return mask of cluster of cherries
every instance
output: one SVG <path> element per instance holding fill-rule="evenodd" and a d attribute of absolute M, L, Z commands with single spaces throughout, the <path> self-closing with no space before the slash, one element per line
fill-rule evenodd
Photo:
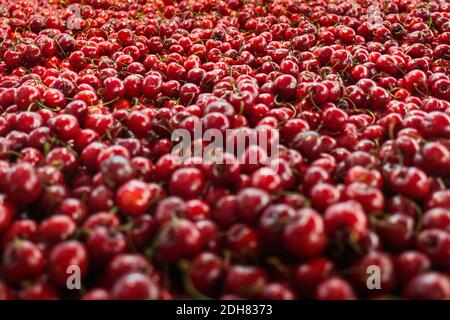
<path fill-rule="evenodd" d="M 16 0 L 0 2 L 0 299 L 398 299 L 450 299 L 450 4 L 444 1 L 396 0 L 119 0 Z M 177 162 L 172 151 L 175 145 L 170 134 L 180 128 L 192 133 L 197 123 L 208 129 L 231 132 L 235 139 L 274 129 L 280 133 L 277 156 L 271 160 L 260 145 L 248 145 L 242 157 L 224 152 L 225 163 Z M 205 146 L 209 143 L 201 137 L 192 144 Z M 82 287 L 75 288 L 77 275 Z"/>

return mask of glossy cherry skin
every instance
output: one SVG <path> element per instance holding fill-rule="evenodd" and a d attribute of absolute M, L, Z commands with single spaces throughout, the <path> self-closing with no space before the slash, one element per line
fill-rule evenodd
<path fill-rule="evenodd" d="M 169 189 L 171 193 L 187 200 L 198 197 L 204 190 L 205 182 L 205 178 L 203 172 L 199 168 L 191 167 L 187 167 L 185 168 L 180 168 L 174 171 L 170 179 L 169 184 Z"/>
<path fill-rule="evenodd" d="M 191 265 L 189 271 L 189 275 L 192 282 L 196 289 L 202 293 L 208 295 L 212 295 L 218 292 L 220 285 L 223 280 L 224 274 L 224 268 L 222 259 L 218 256 L 212 253 L 204 252 L 206 253 L 201 253 L 197 256 L 196 256 Z"/>
<path fill-rule="evenodd" d="M 168 261 L 178 261 L 183 258 L 187 258 L 192 256 L 199 252 L 203 245 L 202 237 L 196 226 L 191 222 L 185 219 L 180 219 L 171 222 L 167 222 L 159 236 L 159 242 L 158 251 L 162 258 Z"/>
<path fill-rule="evenodd" d="M 67 286 L 69 276 L 75 272 L 77 272 L 81 278 L 85 278 L 88 268 L 88 252 L 85 246 L 81 243 L 77 241 L 66 241 L 68 242 L 63 242 L 53 247 L 49 255 L 50 274 L 54 283 L 61 287 Z M 74 269 L 75 265 L 78 269 Z"/>
<path fill-rule="evenodd" d="M 130 273 L 121 277 L 114 285 L 112 289 L 111 296 L 113 299 L 120 300 L 155 300 L 159 298 L 159 290 L 155 283 L 148 277 L 140 273 Z"/>
<path fill-rule="evenodd" d="M 115 200 L 121 210 L 127 214 L 134 216 L 144 214 L 150 205 L 155 195 L 146 183 L 138 180 L 131 180 L 120 186 L 118 190 L 117 189 Z"/>
<path fill-rule="evenodd" d="M 317 287 L 315 295 L 315 299 L 320 300 L 356 300 L 356 295 L 353 290 L 349 283 L 341 278 L 337 277 L 330 277 L 320 283 Z"/>
<path fill-rule="evenodd" d="M 418 275 L 411 279 L 405 287 L 404 292 L 407 298 L 412 299 L 442 300 L 448 299 L 450 295 L 450 284 L 447 276 L 436 272 L 429 272 Z"/>
<path fill-rule="evenodd" d="M 38 276 L 43 270 L 45 266 L 45 257 L 41 250 L 33 243 L 27 240 L 21 240 L 17 242 L 12 242 L 7 245 L 3 253 L 3 272 L 10 282 L 16 283 L 26 279 L 32 279 Z"/>
<path fill-rule="evenodd" d="M 290 252 L 300 257 L 307 257 L 319 255 L 326 246 L 326 233 L 322 217 L 316 212 L 310 209 L 302 209 L 297 213 L 295 220 L 286 226 L 283 234 L 284 244 Z"/>

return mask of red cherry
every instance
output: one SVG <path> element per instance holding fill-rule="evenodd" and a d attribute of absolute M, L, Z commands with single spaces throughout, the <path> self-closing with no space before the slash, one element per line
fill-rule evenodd
<path fill-rule="evenodd" d="M 117 281 L 121 277 L 127 274 L 136 272 L 137 273 L 141 273 L 145 275 L 151 275 L 153 268 L 149 262 L 142 256 L 138 254 L 120 254 L 116 256 L 112 259 L 108 265 L 106 273 L 106 277 L 109 283 L 113 283 Z"/>
<path fill-rule="evenodd" d="M 300 257 L 308 257 L 320 254 L 325 247 L 326 243 L 326 235 L 323 221 L 320 215 L 312 209 L 303 209 L 298 212 L 297 216 L 293 222 L 285 226 L 284 233 L 284 244 L 290 252 Z"/>
<path fill-rule="evenodd" d="M 16 207 L 7 200 L 2 197 L 1 199 L 0 197 L 0 232 L 4 232 L 9 227 L 16 217 L 17 211 Z"/>
<path fill-rule="evenodd" d="M 41 250 L 33 243 L 27 240 L 19 240 L 16 242 L 12 242 L 7 245 L 3 253 L 3 274 L 7 277 L 8 281 L 15 283 L 28 279 L 32 279 L 41 274 L 45 266 L 45 257 Z"/>
<path fill-rule="evenodd" d="M 404 290 L 404 293 L 407 298 L 417 300 L 415 299 L 438 300 L 447 300 L 450 296 L 450 283 L 447 276 L 436 272 L 429 272 L 418 275 L 409 281 Z"/>
<path fill-rule="evenodd" d="M 147 184 L 138 180 L 131 180 L 119 187 L 116 193 L 115 200 L 120 209 L 125 213 L 131 215 L 139 215 L 144 214 L 150 205 L 154 198 L 156 194 L 152 194 L 152 190 L 148 186 Z"/>
<path fill-rule="evenodd" d="M 174 195 L 179 196 L 185 199 L 191 199 L 196 197 L 203 191 L 205 182 L 202 172 L 198 169 L 194 168 L 182 168 L 176 170 L 172 175 L 170 180 L 169 185 L 170 192 Z"/>
<path fill-rule="evenodd" d="M 431 268 L 431 262 L 429 258 L 425 255 L 417 251 L 405 251 L 398 255 L 394 260 L 396 272 L 400 280 L 404 282 L 412 278 L 417 275 L 427 271 Z"/>
<path fill-rule="evenodd" d="M 237 203 L 238 207 L 237 216 L 239 220 L 243 222 L 250 223 L 257 221 L 265 207 L 269 204 L 270 200 L 269 195 L 264 191 L 260 189 L 254 188 L 245 188 L 240 191 L 237 195 Z"/>
<path fill-rule="evenodd" d="M 122 81 L 120 79 L 113 77 L 107 77 L 103 82 L 103 87 L 104 89 L 103 94 L 103 98 L 107 101 L 122 97 L 125 93 L 125 88 Z"/>
<path fill-rule="evenodd" d="M 267 281 L 267 277 L 263 270 L 257 267 L 252 266 L 238 265 L 234 265 L 229 268 L 225 281 L 226 291 L 227 293 L 241 295 L 247 297 L 254 297 L 262 293 Z"/>
<path fill-rule="evenodd" d="M 157 286 L 149 277 L 144 275 L 140 273 L 129 273 L 120 278 L 114 285 L 112 289 L 111 296 L 113 299 L 120 300 L 154 300 L 158 299 L 160 294 Z"/>
<path fill-rule="evenodd" d="M 123 234 L 112 229 L 104 226 L 97 226 L 90 231 L 88 236 L 86 240 L 86 246 L 89 251 L 90 255 L 89 255 L 95 263 L 102 264 L 108 261 L 116 255 L 122 253 L 126 251 L 127 245 L 125 237 Z"/>
<path fill-rule="evenodd" d="M 202 293 L 207 295 L 211 295 L 215 293 L 220 289 L 220 285 L 223 279 L 224 273 L 224 269 L 223 262 L 220 257 L 216 255 L 211 253 L 206 252 L 204 253 L 200 253 L 193 261 L 190 267 L 189 272 L 189 276 L 194 286 L 198 290 Z"/>
<path fill-rule="evenodd" d="M 190 257 L 199 252 L 203 244 L 202 238 L 200 233 L 196 226 L 191 222 L 185 219 L 180 219 L 168 223 L 164 225 L 162 231 L 159 236 L 159 244 L 158 251 L 162 258 L 168 261 L 174 262 L 184 258 Z"/>
<path fill-rule="evenodd" d="M 421 232 L 417 237 L 417 248 L 428 256 L 436 266 L 443 268 L 448 268 L 450 263 L 448 257 L 450 253 L 448 249 L 450 244 L 450 235 L 443 230 L 435 229 L 429 229 Z"/>
<path fill-rule="evenodd" d="M 328 207 L 324 214 L 324 222 L 326 231 L 330 235 L 335 235 L 339 232 L 349 233 L 357 238 L 361 238 L 367 231 L 367 219 L 362 206 L 358 202 L 351 200 L 334 204 Z"/>
<path fill-rule="evenodd" d="M 295 97 L 296 93 L 297 82 L 293 76 L 285 74 L 278 77 L 274 82 L 274 87 L 277 92 L 283 100 L 284 99 L 289 100 Z"/>
<path fill-rule="evenodd" d="M 61 287 L 66 287 L 68 279 L 72 272 L 78 272 L 79 276 L 83 277 L 86 275 L 88 266 L 88 253 L 84 245 L 76 241 L 66 241 L 68 242 L 63 242 L 53 247 L 49 255 L 50 274 L 54 282 Z M 74 266 L 80 269 L 70 269 Z"/>
<path fill-rule="evenodd" d="M 54 215 L 44 220 L 43 220 L 39 226 L 38 233 L 41 240 L 47 243 L 54 244 L 66 240 L 75 233 L 76 229 L 76 225 L 74 221 L 70 217 L 62 215 Z"/>
<path fill-rule="evenodd" d="M 352 288 L 348 282 L 338 277 L 332 277 L 321 282 L 318 286 L 316 290 L 315 297 L 318 300 L 355 300 L 356 296 Z"/>
<path fill-rule="evenodd" d="M 34 167 L 29 164 L 24 163 L 15 165 L 12 169 L 9 178 L 10 180 L 10 184 L 8 192 L 10 199 L 11 199 L 18 203 L 30 203 L 36 200 L 41 192 L 41 183 Z"/>
<path fill-rule="evenodd" d="M 396 282 L 396 278 L 393 261 L 388 255 L 379 252 L 373 251 L 361 258 L 361 260 L 355 263 L 354 268 L 356 270 L 351 276 L 351 280 L 354 284 L 362 293 L 367 294 L 371 293 L 370 287 L 369 289 L 367 283 L 369 272 L 371 271 L 369 268 L 374 266 L 379 268 L 380 272 L 380 287 L 377 293 L 386 294 L 390 293 L 395 286 Z"/>

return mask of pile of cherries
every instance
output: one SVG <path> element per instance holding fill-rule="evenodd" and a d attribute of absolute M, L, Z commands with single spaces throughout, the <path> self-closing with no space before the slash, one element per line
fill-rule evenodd
<path fill-rule="evenodd" d="M 0 299 L 450 299 L 450 4 L 444 1 L 394 0 L 191 0 L 0 0 Z M 233 139 L 271 129 L 279 131 L 278 155 L 269 161 L 261 145 L 248 145 L 242 158 L 225 152 L 226 163 L 177 162 L 172 151 L 176 144 L 170 136 L 178 128 L 192 133 L 197 124 L 231 134 Z M 206 146 L 209 142 L 200 137 L 192 145 Z M 258 163 L 245 162 L 253 157 Z"/>

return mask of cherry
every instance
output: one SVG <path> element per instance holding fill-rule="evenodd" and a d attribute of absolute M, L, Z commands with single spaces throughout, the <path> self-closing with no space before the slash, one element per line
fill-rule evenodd
<path fill-rule="evenodd" d="M 326 235 L 323 220 L 317 212 L 311 209 L 301 209 L 298 213 L 294 221 L 286 226 L 283 233 L 284 239 L 284 244 L 289 251 L 300 257 L 308 257 L 320 254 L 325 247 L 326 243 Z"/>
<path fill-rule="evenodd" d="M 151 118 L 146 114 L 142 112 L 136 111 L 134 111 L 128 115 L 127 124 L 128 129 L 132 131 L 136 136 L 141 137 L 145 136 L 149 131 L 151 128 Z"/>
<path fill-rule="evenodd" d="M 147 98 L 155 98 L 157 94 L 161 92 L 163 82 L 161 76 L 156 74 L 153 74 L 146 76 L 143 81 L 142 87 L 143 93 Z"/>
<path fill-rule="evenodd" d="M 217 224 L 222 228 L 226 228 L 232 225 L 237 222 L 237 216 L 238 204 L 236 196 L 232 195 L 226 195 L 219 198 L 217 202 L 216 207 L 213 213 L 213 217 Z"/>
<path fill-rule="evenodd" d="M 450 284 L 447 276 L 436 272 L 429 272 L 418 275 L 411 279 L 405 287 L 404 292 L 406 297 L 410 299 L 442 300 L 446 300 L 450 295 Z"/>
<path fill-rule="evenodd" d="M 78 199 L 74 198 L 67 198 L 63 200 L 55 211 L 56 212 L 61 215 L 64 215 L 69 217 L 74 221 L 78 223 L 83 222 L 87 216 L 87 209 L 85 204 Z"/>
<path fill-rule="evenodd" d="M 54 215 L 42 221 L 38 229 L 39 238 L 43 241 L 51 244 L 60 242 L 66 240 L 74 234 L 76 230 L 76 225 L 72 218 L 64 215 Z"/>
<path fill-rule="evenodd" d="M 12 293 L 10 289 L 6 283 L 2 281 L 0 283 L 0 299 L 3 300 L 10 300 L 13 298 Z"/>
<path fill-rule="evenodd" d="M 144 180 L 147 181 L 151 179 L 153 175 L 154 167 L 153 163 L 149 159 L 142 157 L 135 157 L 131 159 L 131 164 L 134 170 L 137 174 L 140 177 Z"/>
<path fill-rule="evenodd" d="M 280 135 L 289 142 L 294 138 L 296 134 L 300 132 L 309 130 L 310 128 L 308 122 L 302 119 L 289 119 L 284 123 L 280 129 Z"/>
<path fill-rule="evenodd" d="M 263 300 L 295 300 L 297 297 L 294 291 L 289 285 L 282 283 L 270 283 L 265 286 L 265 287 L 260 295 Z"/>
<path fill-rule="evenodd" d="M 114 193 L 105 186 L 104 185 L 100 185 L 94 188 L 89 194 L 88 207 L 89 210 L 94 212 L 101 211 L 106 211 L 112 208 L 114 204 Z"/>
<path fill-rule="evenodd" d="M 82 277 L 86 276 L 88 265 L 88 254 L 87 250 L 83 244 L 77 241 L 66 241 L 68 242 L 63 242 L 53 247 L 49 255 L 50 274 L 52 279 L 59 287 L 67 287 L 67 281 L 71 271 L 70 268 L 74 266 L 78 267 L 79 276 Z"/>
<path fill-rule="evenodd" d="M 195 200 L 190 200 L 186 202 L 186 211 L 185 215 L 189 220 L 194 221 L 205 220 L 211 217 L 211 213 L 210 208 L 206 203 L 200 200 L 194 199 Z"/>
<path fill-rule="evenodd" d="M 258 188 L 270 193 L 275 193 L 281 190 L 281 186 L 282 182 L 278 174 L 273 170 L 269 168 L 264 167 L 257 170 L 252 174 L 251 179 L 251 183 L 253 187 Z"/>
<path fill-rule="evenodd" d="M 3 251 L 3 273 L 11 283 L 17 283 L 23 280 L 36 278 L 44 270 L 45 264 L 45 257 L 41 250 L 34 243 L 27 240 L 17 240 L 17 241 L 9 243 Z"/>
<path fill-rule="evenodd" d="M 115 283 L 118 279 L 127 274 L 132 273 L 141 273 L 145 275 L 151 275 L 153 268 L 149 262 L 142 256 L 138 254 L 125 253 L 123 254 L 118 254 L 109 262 L 106 273 L 106 278 L 109 283 Z"/>
<path fill-rule="evenodd" d="M 147 246 L 147 245 L 156 233 L 158 226 L 156 219 L 149 215 L 144 214 L 136 217 L 131 221 L 132 227 L 129 233 L 130 238 L 131 236 L 132 243 L 136 248 L 141 249 Z"/>
<path fill-rule="evenodd" d="M 18 203 L 24 203 L 26 204 L 31 203 L 36 200 L 39 196 L 42 189 L 40 180 L 35 169 L 32 165 L 25 163 L 15 165 L 12 169 L 10 173 L 9 178 L 10 183 L 8 192 L 9 198 Z"/>
<path fill-rule="evenodd" d="M 278 94 L 279 94 L 282 99 L 289 100 L 295 97 L 296 93 L 297 82 L 293 76 L 291 75 L 285 74 L 276 78 L 274 82 L 274 88 Z"/>
<path fill-rule="evenodd" d="M 323 117 L 324 127 L 328 129 L 329 130 L 336 132 L 341 132 L 344 128 L 348 120 L 348 115 L 342 110 L 341 109 L 332 107 L 325 110 L 322 117 Z"/>
<path fill-rule="evenodd" d="M 395 167 L 388 175 L 387 182 L 391 188 L 411 198 L 420 199 L 424 197 L 428 194 L 429 190 L 429 182 L 424 172 L 419 169 L 412 167 L 408 168 L 404 167 Z"/>
<path fill-rule="evenodd" d="M 47 154 L 46 161 L 48 165 L 54 166 L 61 169 L 67 173 L 73 173 L 76 169 L 78 164 L 78 160 L 77 155 L 66 148 L 55 148 Z"/>
<path fill-rule="evenodd" d="M 230 124 L 228 118 L 224 115 L 218 112 L 212 112 L 203 116 L 202 120 L 202 124 L 205 129 L 205 130 L 212 129 L 217 129 L 223 132 L 225 132 L 225 130 L 230 128 Z"/>
<path fill-rule="evenodd" d="M 39 114 L 30 112 L 22 112 L 17 115 L 15 122 L 15 126 L 17 130 L 28 133 L 42 126 L 43 124 L 43 120 L 41 116 Z"/>
<path fill-rule="evenodd" d="M 7 200 L 8 199 L 0 198 L 0 232 L 3 232 L 9 228 L 11 224 L 14 220 L 17 213 L 17 210 L 14 205 Z"/>
<path fill-rule="evenodd" d="M 153 281 L 149 277 L 144 275 L 140 273 L 135 273 L 131 272 L 119 278 L 113 286 L 111 293 L 111 298 L 118 300 L 154 300 L 158 299 L 160 294 L 159 289 Z"/>
<path fill-rule="evenodd" d="M 19 51 L 7 50 L 6 50 L 4 54 L 3 58 L 5 62 L 8 67 L 14 67 L 19 65 L 22 61 L 23 57 L 23 53 Z"/>
<path fill-rule="evenodd" d="M 399 279 L 403 282 L 405 282 L 417 275 L 423 273 L 427 271 L 431 268 L 431 262 L 429 258 L 425 255 L 417 251 L 405 251 L 395 257 L 395 261 L 394 259 L 396 273 Z"/>
<path fill-rule="evenodd" d="M 38 88 L 29 85 L 25 85 L 18 88 L 15 93 L 15 102 L 17 106 L 20 110 L 26 110 L 32 106 L 35 102 L 40 100 L 41 96 L 41 93 Z"/>
<path fill-rule="evenodd" d="M 107 290 L 99 288 L 94 288 L 84 294 L 82 298 L 84 300 L 107 300 L 111 298 L 109 293 Z"/>
<path fill-rule="evenodd" d="M 158 202 L 154 214 L 156 221 L 161 225 L 175 218 L 183 217 L 185 214 L 187 208 L 186 203 L 184 200 L 178 197 L 171 196 L 165 198 Z"/>
<path fill-rule="evenodd" d="M 275 205 L 271 205 L 266 208 L 262 214 L 258 222 L 258 230 L 263 242 L 266 244 L 276 247 L 282 243 L 283 239 L 283 231 L 284 227 L 293 221 L 297 216 L 297 212 L 293 208 L 288 205 L 284 204 L 277 204 Z"/>
<path fill-rule="evenodd" d="M 120 209 L 125 213 L 134 216 L 144 214 L 150 205 L 155 196 L 152 191 L 147 184 L 141 181 L 137 180 L 130 180 L 124 184 L 120 186 L 116 193 L 115 200 Z"/>
<path fill-rule="evenodd" d="M 381 189 L 383 180 L 379 171 L 377 170 L 369 170 L 361 166 L 354 166 L 349 169 L 346 173 L 345 180 L 346 184 L 350 184 L 352 182 L 358 182 L 367 184 L 367 185 Z"/>
<path fill-rule="evenodd" d="M 119 155 L 115 155 L 107 159 L 101 163 L 100 168 L 105 184 L 113 188 L 121 185 L 135 177 L 134 169 L 132 165 L 128 159 L 124 157 Z"/>
<path fill-rule="evenodd" d="M 95 263 L 102 264 L 108 261 L 116 255 L 122 253 L 126 251 L 127 245 L 126 240 L 123 234 L 105 226 L 97 226 L 90 231 L 86 240 L 86 246 L 89 252 L 89 255 Z"/>
<path fill-rule="evenodd" d="M 2 240 L 2 246 L 3 246 L 18 239 L 29 240 L 33 241 L 37 239 L 37 233 L 38 227 L 37 223 L 33 220 L 29 219 L 25 219 L 21 220 L 18 220 L 12 223 L 3 235 Z"/>
<path fill-rule="evenodd" d="M 361 292 L 366 294 L 370 294 L 371 292 L 367 285 L 367 279 L 368 275 L 369 267 L 374 266 L 378 267 L 380 271 L 380 287 L 377 291 L 377 293 L 385 294 L 389 293 L 394 289 L 396 282 L 396 277 L 393 263 L 392 258 L 385 254 L 377 251 L 372 251 L 367 254 L 354 264 L 353 269 L 354 267 L 355 271 L 351 276 L 351 280 L 355 285 Z"/>
<path fill-rule="evenodd" d="M 49 122 L 49 126 L 54 133 L 62 140 L 70 140 L 75 138 L 78 132 L 79 128 L 79 124 L 77 119 L 75 116 L 68 114 L 62 114 L 57 116 L 50 119 Z"/>
<path fill-rule="evenodd" d="M 304 294 L 311 295 L 315 290 L 318 285 L 324 280 L 329 277 L 334 269 L 334 265 L 329 259 L 320 257 L 318 258 L 313 258 L 302 263 L 295 267 L 293 271 L 293 276 L 296 284 L 299 290 Z"/>
<path fill-rule="evenodd" d="M 449 263 L 448 254 L 449 254 L 448 247 L 450 242 L 450 238 L 449 234 L 442 230 L 436 229 L 429 229 L 421 232 L 417 237 L 417 241 L 416 245 L 419 250 L 427 255 L 437 267 L 448 268 Z"/>
<path fill-rule="evenodd" d="M 120 79 L 113 77 L 109 77 L 105 79 L 104 78 L 103 85 L 104 90 L 103 93 L 103 98 L 108 101 L 116 99 L 122 97 L 125 93 L 125 88 L 123 83 Z"/>
<path fill-rule="evenodd" d="M 415 224 L 413 218 L 406 215 L 399 213 L 391 215 L 385 220 L 380 222 L 380 225 L 378 226 L 379 232 L 378 232 L 382 240 L 384 245 L 395 250 L 399 250 L 407 248 L 410 244 L 413 238 Z"/>
<path fill-rule="evenodd" d="M 162 231 L 158 237 L 159 241 L 158 251 L 161 257 L 166 260 L 171 262 L 178 261 L 183 258 L 187 258 L 192 256 L 199 252 L 203 245 L 202 237 L 200 232 L 196 226 L 191 222 L 185 219 L 179 219 L 177 220 L 171 221 L 164 225 Z"/>
<path fill-rule="evenodd" d="M 429 209 L 437 207 L 450 208 L 450 192 L 447 190 L 436 190 L 438 191 L 432 193 L 427 199 L 425 205 L 425 209 Z"/>
<path fill-rule="evenodd" d="M 58 9 L 51 1 L 25 1 L 9 4 L 1 11 L 0 36 L 0 246 L 4 256 L 0 284 L 0 299 L 153 299 L 204 298 L 235 299 L 391 299 L 391 295 L 411 299 L 448 299 L 450 193 L 448 187 L 450 152 L 450 78 L 448 74 L 450 47 L 449 5 L 433 2 L 424 8 L 415 1 L 396 1 L 377 6 L 343 0 L 338 3 L 277 1 L 261 7 L 244 1 L 201 1 L 186 7 L 185 1 L 163 0 L 150 3 L 100 0 Z M 73 263 L 80 266 L 84 292 L 65 291 L 69 274 L 64 271 Z M 367 267 L 380 266 L 382 290 L 367 290 Z M 191 152 L 179 152 L 183 144 Z"/>
<path fill-rule="evenodd" d="M 18 292 L 18 298 L 22 300 L 58 300 L 58 292 L 56 288 L 50 284 L 46 282 L 38 280 L 40 281 L 36 282 L 29 286 L 24 288 Z"/>
<path fill-rule="evenodd" d="M 169 187 L 171 194 L 187 199 L 195 198 L 197 196 L 203 191 L 205 182 L 204 181 L 204 177 L 202 173 L 199 169 L 193 168 L 181 168 L 176 170 L 175 170 L 170 179 Z"/>
<path fill-rule="evenodd" d="M 267 281 L 267 277 L 263 270 L 257 267 L 252 266 L 240 265 L 234 265 L 229 268 L 226 276 L 225 283 L 226 292 L 246 297 L 255 297 L 262 293 Z"/>
<path fill-rule="evenodd" d="M 142 94 L 143 78 L 142 76 L 138 75 L 131 74 L 124 79 L 123 83 L 125 90 L 125 95 L 128 97 L 137 97 L 141 95 Z"/>
<path fill-rule="evenodd" d="M 431 142 L 426 144 L 425 144 L 422 150 L 422 160 L 419 155 L 415 157 L 415 162 L 422 168 L 427 172 L 436 173 L 444 173 L 448 171 L 446 163 L 450 160 L 450 153 L 446 147 L 439 143 Z"/>
<path fill-rule="evenodd" d="M 120 225 L 120 221 L 118 217 L 115 215 L 109 212 L 101 212 L 94 214 L 87 218 L 83 225 L 83 227 L 89 231 L 97 227 L 104 226 L 102 227 L 114 228 L 118 227 Z"/>
<path fill-rule="evenodd" d="M 326 209 L 330 205 L 336 203 L 340 200 L 341 197 L 340 190 L 334 186 L 328 183 L 322 183 L 322 182 L 315 185 L 311 188 L 310 195 L 312 202 L 313 206 L 318 210 L 322 210 Z"/>
<path fill-rule="evenodd" d="M 324 223 L 327 234 L 336 235 L 340 232 L 349 233 L 353 236 L 360 239 L 367 231 L 367 218 L 361 205 L 357 202 L 353 200 L 341 202 L 332 205 L 327 208 L 324 214 Z"/>
<path fill-rule="evenodd" d="M 429 210 L 424 213 L 423 220 L 422 222 L 425 229 L 440 229 L 449 231 L 450 229 L 450 210 L 449 210 L 442 208 L 434 208 Z"/>
<path fill-rule="evenodd" d="M 337 277 L 331 277 L 321 282 L 318 286 L 316 290 L 315 297 L 318 300 L 355 300 L 356 296 L 351 287 L 349 283 L 341 278 Z"/>
<path fill-rule="evenodd" d="M 190 266 L 189 271 L 189 277 L 196 289 L 202 293 L 208 295 L 213 295 L 218 292 L 221 283 L 223 279 L 225 270 L 222 259 L 218 256 L 212 253 L 204 252 L 206 253 L 201 253 L 195 257 Z"/>
<path fill-rule="evenodd" d="M 227 247 L 235 254 L 241 257 L 246 258 L 250 258 L 258 256 L 261 250 L 261 241 L 256 230 L 247 226 L 243 224 L 234 224 L 227 232 L 226 238 L 227 242 Z"/>
<path fill-rule="evenodd" d="M 297 134 L 294 138 L 292 142 L 292 146 L 297 150 L 304 156 L 310 160 L 313 160 L 319 157 L 320 154 L 329 151 L 330 148 L 324 143 L 323 136 L 322 139 L 317 132 L 313 131 L 304 131 Z M 333 147 L 334 142 L 330 141 L 331 145 Z"/>
<path fill-rule="evenodd" d="M 238 220 L 247 223 L 252 223 L 257 221 L 260 216 L 262 212 L 269 203 L 270 199 L 269 194 L 264 191 L 260 189 L 254 188 L 243 188 L 237 195 L 237 199 L 238 211 L 236 212 Z"/>

